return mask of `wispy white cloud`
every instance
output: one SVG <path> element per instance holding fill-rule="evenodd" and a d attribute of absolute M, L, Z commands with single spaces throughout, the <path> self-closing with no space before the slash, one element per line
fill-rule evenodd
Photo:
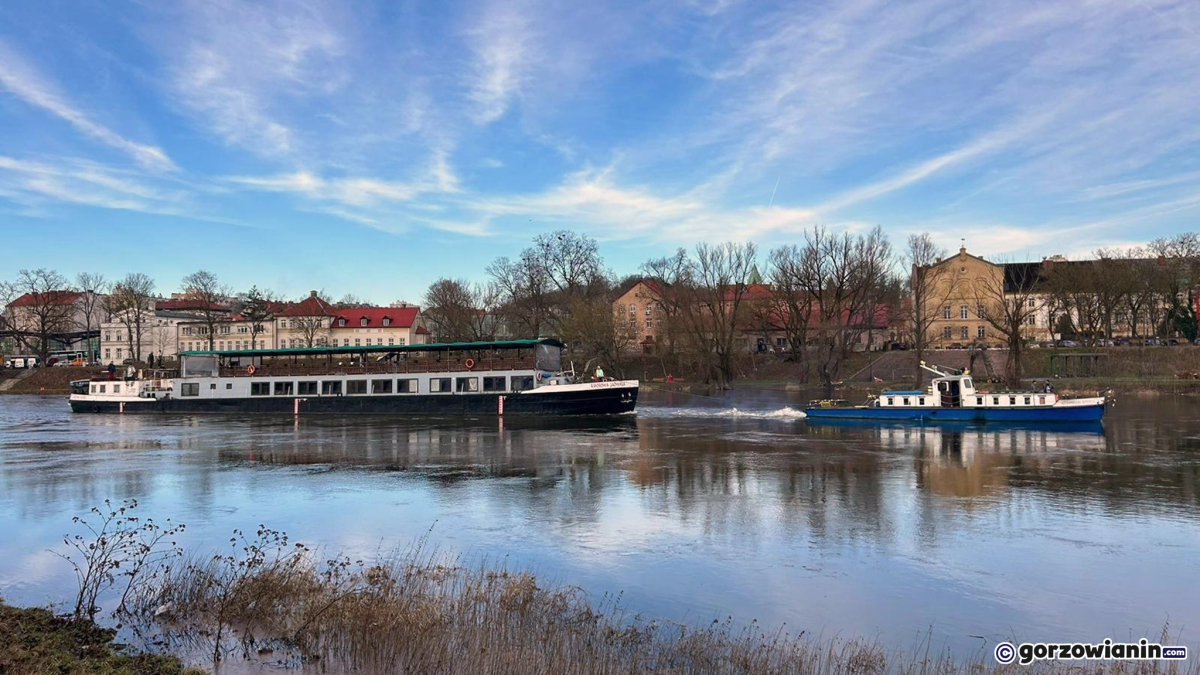
<path fill-rule="evenodd" d="M 109 128 L 93 120 L 89 115 L 70 104 L 51 81 L 37 71 L 4 42 L 0 39 L 0 87 L 29 104 L 44 110 L 65 121 L 85 136 L 121 151 L 146 168 L 162 170 L 175 170 L 175 165 L 161 148 L 127 139 Z"/>
<path fill-rule="evenodd" d="M 473 114 L 474 119 L 481 124 L 493 122 L 503 116 L 514 99 L 518 97 L 525 80 L 532 56 L 530 43 L 533 29 L 530 20 L 531 9 L 526 2 L 493 2 L 487 5 L 474 24 L 465 34 L 473 56 L 467 81 L 468 94 L 475 107 Z"/>

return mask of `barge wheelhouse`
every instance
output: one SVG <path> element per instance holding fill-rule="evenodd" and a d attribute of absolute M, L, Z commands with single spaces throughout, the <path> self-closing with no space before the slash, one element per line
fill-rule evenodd
<path fill-rule="evenodd" d="M 1058 422 L 1097 422 L 1102 419 L 1106 406 L 1106 397 L 1063 398 L 1051 391 L 984 391 L 976 389 L 969 371 L 949 372 L 922 363 L 921 367 L 937 375 L 926 390 L 885 390 L 867 405 L 857 406 L 842 405 L 827 401 L 810 404 L 805 411 L 809 420 L 869 420 L 935 422 L 1000 422 L 1023 423 Z"/>
<path fill-rule="evenodd" d="M 626 413 L 635 410 L 639 384 L 636 380 L 580 382 L 562 364 L 563 343 L 550 339 L 424 344 L 399 346 L 335 347 L 224 351 L 191 351 L 180 354 L 180 369 L 141 371 L 134 380 L 94 379 L 69 398 L 72 411 L 83 413 L 228 413 L 464 415 L 577 415 Z"/>

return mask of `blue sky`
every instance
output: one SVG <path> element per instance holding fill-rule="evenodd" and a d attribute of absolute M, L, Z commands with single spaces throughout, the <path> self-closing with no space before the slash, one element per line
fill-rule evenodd
<path fill-rule="evenodd" d="M 910 232 L 930 231 L 949 249 L 965 237 L 971 251 L 993 257 L 1081 256 L 1100 246 L 1122 246 L 1200 226 L 1200 3 L 1176 0 L 1062 2 L 862 1 L 783 3 L 743 0 L 542 2 L 537 0 L 434 2 L 314 0 L 299 2 L 45 0 L 0 4 L 0 277 L 11 278 L 21 266 L 153 275 L 164 292 L 177 290 L 181 276 L 204 267 L 239 289 L 257 283 L 294 297 L 313 287 L 381 302 L 416 300 L 439 275 L 481 279 L 494 256 L 515 254 L 538 232 L 567 227 L 595 236 L 615 273 L 634 272 L 641 261 L 699 241 L 754 240 L 764 249 L 798 240 L 815 223 L 853 231 L 881 224 L 897 244 Z"/>

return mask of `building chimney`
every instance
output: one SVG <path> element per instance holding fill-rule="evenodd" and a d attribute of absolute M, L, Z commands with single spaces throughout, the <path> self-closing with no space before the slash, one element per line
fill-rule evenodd
<path fill-rule="evenodd" d="M 314 297 L 313 298 L 317 297 L 318 292 L 315 290 L 311 290 L 310 293 L 310 297 Z"/>

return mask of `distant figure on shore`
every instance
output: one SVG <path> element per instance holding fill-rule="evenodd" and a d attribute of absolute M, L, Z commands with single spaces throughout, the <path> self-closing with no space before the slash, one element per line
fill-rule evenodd
<path fill-rule="evenodd" d="M 604 377 L 604 372 L 601 366 L 597 366 L 595 373 L 595 381 L 602 381 Z"/>
<path fill-rule="evenodd" d="M 147 362 L 148 368 L 153 369 L 155 361 L 154 353 L 152 351 L 148 357 Z"/>
<path fill-rule="evenodd" d="M 673 374 L 668 374 L 667 378 L 667 382 L 668 384 L 672 384 L 674 383 L 674 379 Z"/>

